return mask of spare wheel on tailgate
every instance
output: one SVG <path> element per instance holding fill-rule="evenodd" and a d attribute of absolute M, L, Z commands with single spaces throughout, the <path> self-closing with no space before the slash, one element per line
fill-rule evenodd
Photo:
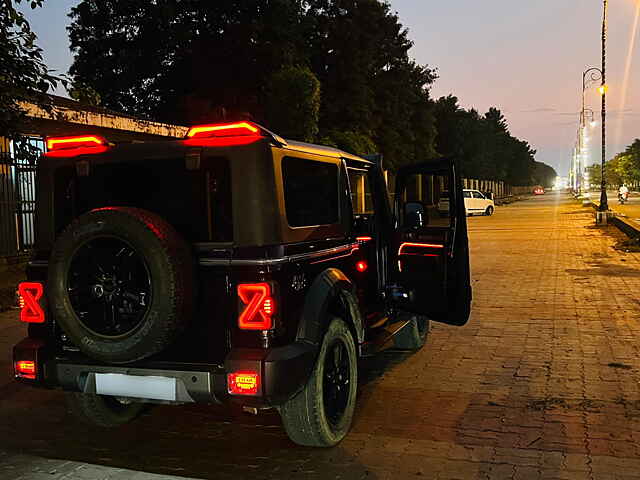
<path fill-rule="evenodd" d="M 78 348 L 88 356 L 104 362 L 118 364 L 137 361 L 162 351 L 176 340 L 192 317 L 194 305 L 194 258 L 189 246 L 170 224 L 157 215 L 142 209 L 123 207 L 107 207 L 89 211 L 72 222 L 57 239 L 51 253 L 46 291 L 54 319 Z"/>

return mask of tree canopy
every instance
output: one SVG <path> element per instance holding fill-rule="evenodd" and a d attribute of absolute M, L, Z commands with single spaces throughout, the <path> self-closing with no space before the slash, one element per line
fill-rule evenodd
<path fill-rule="evenodd" d="M 408 54 L 413 44 L 407 30 L 385 0 L 235 0 L 223 2 L 205 2 L 194 0 L 156 0 L 152 2 L 134 2 L 123 0 L 83 0 L 71 11 L 69 33 L 74 60 L 70 70 L 76 93 L 113 109 L 173 123 L 188 124 L 224 120 L 253 119 L 290 138 L 327 143 L 358 154 L 382 152 L 386 167 L 393 168 L 451 154 L 463 158 L 464 174 L 478 178 L 495 178 L 518 184 L 528 184 L 534 173 L 533 151 L 528 144 L 511 136 L 501 112 L 493 108 L 484 115 L 460 109 L 454 96 L 433 102 L 428 91 L 437 77 L 435 70 L 412 60 Z"/>
<path fill-rule="evenodd" d="M 498 108 L 490 108 L 483 116 L 474 109 L 466 110 L 459 106 L 457 97 L 451 95 L 437 99 L 434 109 L 436 124 L 436 150 L 442 156 L 461 158 L 463 175 L 470 178 L 500 180 L 505 181 L 513 185 L 524 185 L 539 184 L 550 186 L 557 175 L 553 168 L 534 160 L 536 153 L 527 142 L 514 137 L 509 131 L 507 120 Z"/>
<path fill-rule="evenodd" d="M 21 0 L 0 0 L 0 137 L 4 137 L 14 141 L 15 148 L 24 156 L 33 154 L 28 143 L 22 142 L 23 138 L 20 134 L 24 126 L 26 119 L 24 112 L 20 106 L 20 102 L 25 101 L 35 102 L 45 107 L 49 104 L 48 99 L 45 95 L 48 90 L 55 87 L 60 79 L 52 75 L 42 60 L 42 51 L 36 44 L 36 34 L 32 32 L 28 23 L 24 16 L 17 7 Z M 33 0 L 27 2 L 33 9 L 42 6 L 43 0 Z"/>
<path fill-rule="evenodd" d="M 622 184 L 640 184 L 640 139 L 635 139 L 634 142 L 627 147 L 624 152 L 619 153 L 612 159 L 605 163 L 605 179 L 608 185 L 614 186 L 618 186 Z M 601 182 L 601 165 L 593 165 L 586 168 L 589 175 L 589 180 L 592 185 L 599 185 Z"/>

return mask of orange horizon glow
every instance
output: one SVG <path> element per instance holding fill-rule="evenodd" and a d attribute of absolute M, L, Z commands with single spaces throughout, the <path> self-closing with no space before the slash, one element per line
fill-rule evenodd
<path fill-rule="evenodd" d="M 636 41 L 640 19 L 640 2 L 637 2 L 636 11 L 629 41 L 629 46 L 625 63 L 624 75 L 622 84 L 619 108 L 619 112 L 624 112 L 627 100 L 627 95 L 631 73 L 631 69 L 633 61 L 633 56 L 635 49 Z M 617 125 L 617 128 L 615 138 L 615 144 L 620 145 L 622 140 L 624 121 L 624 116 Z"/>

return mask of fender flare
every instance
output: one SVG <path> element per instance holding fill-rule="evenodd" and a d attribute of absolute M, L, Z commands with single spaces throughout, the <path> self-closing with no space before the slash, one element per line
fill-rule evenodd
<path fill-rule="evenodd" d="M 323 339 L 325 331 L 328 327 L 329 317 L 328 310 L 333 301 L 340 299 L 344 309 L 348 309 L 343 318 L 352 331 L 357 346 L 364 342 L 364 324 L 355 293 L 355 286 L 343 272 L 332 267 L 320 273 L 313 282 L 306 296 L 302 314 L 297 333 L 297 340 L 307 342 L 319 347 Z"/>

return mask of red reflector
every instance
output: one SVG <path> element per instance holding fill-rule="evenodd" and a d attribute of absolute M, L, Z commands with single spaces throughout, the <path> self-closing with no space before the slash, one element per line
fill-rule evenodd
<path fill-rule="evenodd" d="M 29 379 L 36 379 L 36 365 L 34 361 L 29 361 L 23 360 L 15 362 L 14 366 L 15 370 L 15 374 L 17 377 Z"/>
<path fill-rule="evenodd" d="M 428 250 L 431 249 L 443 249 L 444 245 L 440 244 L 418 243 L 405 242 L 401 244 L 398 251 L 398 255 L 410 255 L 433 256 L 438 256 L 431 253 L 425 253 L 424 249 Z"/>
<path fill-rule="evenodd" d="M 16 292 L 18 300 L 18 305 L 19 309 L 23 309 L 25 306 L 25 302 L 23 296 L 18 293 L 20 292 Z"/>
<path fill-rule="evenodd" d="M 356 263 L 356 268 L 358 272 L 364 272 L 368 269 L 368 265 L 366 261 L 360 261 Z"/>
<path fill-rule="evenodd" d="M 227 374 L 228 392 L 235 395 L 257 395 L 260 387 L 260 378 L 259 374 L 255 372 L 244 371 L 242 372 L 235 372 Z"/>
<path fill-rule="evenodd" d="M 238 318 L 238 325 L 240 329 L 249 330 L 267 330 L 273 328 L 273 316 L 276 310 L 276 302 L 272 297 L 271 286 L 267 283 L 257 283 L 255 284 L 239 284 L 237 288 L 238 296 L 244 307 Z"/>
<path fill-rule="evenodd" d="M 235 122 L 237 123 L 223 124 L 213 124 L 193 126 L 189 130 L 187 134 L 187 138 L 219 137 L 246 136 L 257 136 L 261 130 L 249 122 Z"/>
<path fill-rule="evenodd" d="M 40 304 L 38 303 L 43 294 L 43 287 L 41 283 L 33 282 L 21 282 L 18 287 L 18 292 L 20 299 L 21 310 L 20 315 L 20 321 L 28 323 L 43 323 L 45 320 L 44 312 Z"/>
<path fill-rule="evenodd" d="M 56 137 L 47 138 L 47 151 L 55 151 L 85 147 L 94 147 L 105 146 L 107 143 L 103 137 L 91 135 L 86 135 L 82 136 Z"/>

